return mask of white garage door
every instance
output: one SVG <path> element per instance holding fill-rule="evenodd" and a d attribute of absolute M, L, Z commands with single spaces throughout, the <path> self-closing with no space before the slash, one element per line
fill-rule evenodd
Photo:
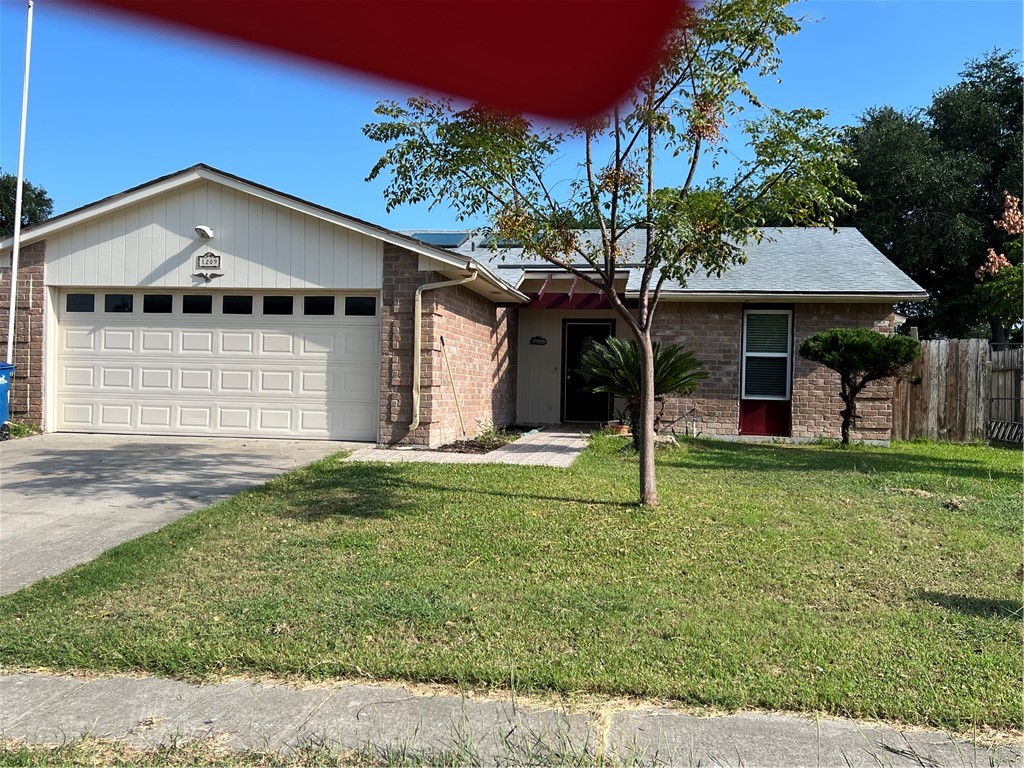
<path fill-rule="evenodd" d="M 380 371 L 379 315 L 377 297 L 368 295 L 244 292 L 220 294 L 209 293 L 74 289 L 62 292 L 58 298 L 57 429 L 62 431 L 373 440 L 377 437 Z"/>

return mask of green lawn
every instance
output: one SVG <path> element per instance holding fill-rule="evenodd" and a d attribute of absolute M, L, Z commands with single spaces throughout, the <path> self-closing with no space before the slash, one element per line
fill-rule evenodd
<path fill-rule="evenodd" d="M 12 667 L 146 672 L 190 679 L 226 674 L 269 674 L 287 677 L 369 676 L 548 691 L 663 697 L 688 704 L 827 712 L 967 730 L 978 725 L 1012 729 L 1022 722 L 1021 561 L 1021 453 L 1013 450 L 925 443 L 881 449 L 692 442 L 659 458 L 661 505 L 655 512 L 636 508 L 635 460 L 617 451 L 625 439 L 600 436 L 570 471 L 523 467 L 347 464 L 330 458 L 114 549 L 91 563 L 0 600 L 0 664 Z"/>

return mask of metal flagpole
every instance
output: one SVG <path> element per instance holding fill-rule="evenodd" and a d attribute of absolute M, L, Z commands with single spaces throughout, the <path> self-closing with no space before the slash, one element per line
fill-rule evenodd
<path fill-rule="evenodd" d="M 33 13 L 33 0 L 27 0 L 27 19 L 24 76 L 22 102 L 19 152 L 14 219 L 13 245 L 10 278 L 10 291 L 6 359 L 6 364 L 12 364 L 14 357 L 15 322 L 17 294 L 17 278 L 20 249 L 20 241 L 22 217 L 24 174 L 24 160 L 26 137 L 27 112 Z"/>

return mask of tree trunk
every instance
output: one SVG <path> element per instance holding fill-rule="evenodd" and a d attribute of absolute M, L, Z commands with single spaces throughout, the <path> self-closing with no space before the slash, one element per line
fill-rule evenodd
<path fill-rule="evenodd" d="M 991 342 L 997 344 L 1006 344 L 1008 341 L 1008 333 L 1001 321 L 995 318 L 989 318 L 989 320 L 991 331 Z"/>
<path fill-rule="evenodd" d="M 852 404 L 847 403 L 846 407 L 841 411 L 842 422 L 841 427 L 841 444 L 848 447 L 850 439 L 850 430 L 853 418 L 852 408 Z"/>
<path fill-rule="evenodd" d="M 641 351 L 642 365 L 640 429 L 639 454 L 639 469 L 640 503 L 645 506 L 654 507 L 658 505 L 655 470 L 654 435 L 655 401 L 654 380 L 654 360 L 651 336 L 649 331 L 640 335 L 639 342 Z"/>

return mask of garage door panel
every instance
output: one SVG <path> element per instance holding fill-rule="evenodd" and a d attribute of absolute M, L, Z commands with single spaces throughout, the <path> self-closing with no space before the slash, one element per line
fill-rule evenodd
<path fill-rule="evenodd" d="M 136 349 L 135 340 L 135 332 L 132 330 L 116 330 L 104 329 L 100 331 L 101 341 L 100 349 L 104 352 L 131 352 Z"/>
<path fill-rule="evenodd" d="M 279 370 L 273 371 L 265 370 L 260 372 L 260 384 L 259 391 L 262 393 L 282 393 L 293 394 L 293 382 L 295 377 L 291 371 Z"/>
<path fill-rule="evenodd" d="M 109 403 L 101 403 L 99 406 L 99 417 L 97 427 L 120 428 L 131 428 L 133 424 L 132 414 L 133 406 L 129 404 L 117 403 L 113 404 Z"/>
<path fill-rule="evenodd" d="M 133 368 L 128 367 L 114 367 L 100 366 L 100 373 L 101 389 L 114 389 L 131 390 L 135 379 Z"/>
<path fill-rule="evenodd" d="M 61 382 L 62 386 L 66 388 L 78 389 L 82 388 L 91 390 L 95 384 L 95 368 L 92 366 L 79 366 L 69 365 L 63 369 L 63 374 Z"/>
<path fill-rule="evenodd" d="M 214 348 L 214 334 L 209 331 L 180 331 L 180 348 L 183 353 L 212 353 Z"/>
<path fill-rule="evenodd" d="M 333 335 L 323 334 L 307 334 L 302 337 L 301 344 L 301 354 L 304 356 L 327 356 L 334 352 L 335 339 Z"/>
<path fill-rule="evenodd" d="M 220 384 L 219 389 L 222 392 L 233 393 L 247 393 L 251 394 L 253 391 L 253 375 L 251 370 L 220 369 Z"/>
<path fill-rule="evenodd" d="M 261 333 L 261 351 L 265 354 L 279 354 L 292 355 L 293 351 L 294 338 L 290 335 L 281 333 Z"/>
<path fill-rule="evenodd" d="M 170 429 L 172 422 L 171 418 L 172 408 L 170 405 L 140 405 L 139 412 L 139 422 L 142 427 L 147 428 L 157 428 Z"/>
<path fill-rule="evenodd" d="M 175 334 L 172 330 L 159 331 L 141 330 L 141 343 L 140 348 L 143 353 L 153 352 L 166 353 L 173 351 L 173 341 Z"/>
<path fill-rule="evenodd" d="M 96 339 L 94 330 L 89 329 L 83 329 L 79 330 L 66 330 L 62 335 L 63 341 L 62 350 L 74 352 L 83 351 L 91 351 L 95 350 Z"/>
<path fill-rule="evenodd" d="M 62 423 L 67 426 L 81 428 L 92 428 L 97 426 L 94 420 L 94 414 L 96 410 L 93 404 L 87 403 L 64 403 L 61 408 Z"/>
<path fill-rule="evenodd" d="M 124 432 L 177 435 L 267 436 L 373 440 L 377 437 L 380 381 L 379 327 L 363 318 L 287 316 L 264 319 L 258 316 L 111 314 L 96 312 L 59 315 L 57 428 L 71 431 Z"/>
<path fill-rule="evenodd" d="M 258 421 L 260 429 L 264 430 L 281 431 L 288 432 L 292 431 L 292 413 L 290 409 L 276 408 L 258 408 Z"/>
<path fill-rule="evenodd" d="M 156 390 L 168 392 L 172 391 L 172 382 L 174 379 L 174 371 L 170 368 L 156 368 L 144 367 L 141 369 L 140 384 L 140 388 L 144 391 L 152 391 Z"/>
<path fill-rule="evenodd" d="M 184 430 L 199 429 L 205 431 L 209 430 L 213 421 L 213 410 L 212 406 L 191 405 L 179 405 L 178 410 L 177 426 Z"/>
<path fill-rule="evenodd" d="M 224 353 L 238 353 L 251 354 L 254 348 L 253 337 L 253 332 L 220 332 L 220 351 Z"/>
<path fill-rule="evenodd" d="M 195 368 L 179 368 L 179 374 L 180 378 L 179 382 L 179 391 L 187 391 L 191 393 L 198 393 L 213 394 L 213 389 L 214 371 L 210 368 L 203 369 Z"/>

